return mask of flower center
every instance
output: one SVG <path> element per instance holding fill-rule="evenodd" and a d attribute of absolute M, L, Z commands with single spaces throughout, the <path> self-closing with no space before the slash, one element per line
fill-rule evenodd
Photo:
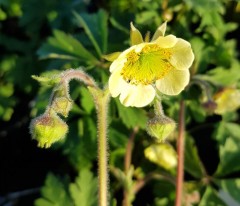
<path fill-rule="evenodd" d="M 136 85 L 140 83 L 146 85 L 150 84 L 154 82 L 159 79 L 163 78 L 173 67 L 170 63 L 169 60 L 171 56 L 171 52 L 170 49 L 162 48 L 155 44 L 149 44 L 145 46 L 144 46 L 140 52 L 137 52 L 134 50 L 131 51 L 126 55 L 127 59 L 122 69 L 121 74 L 122 75 L 124 80 L 132 84 Z"/>

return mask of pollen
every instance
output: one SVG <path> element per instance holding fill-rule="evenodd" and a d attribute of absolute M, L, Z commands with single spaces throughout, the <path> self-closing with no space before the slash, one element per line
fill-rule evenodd
<path fill-rule="evenodd" d="M 140 50 L 142 51 L 137 52 L 134 50 L 130 51 L 126 56 L 126 61 L 122 69 L 121 74 L 124 80 L 128 82 L 129 83 L 136 85 L 140 84 L 147 85 L 154 83 L 157 80 L 162 78 L 167 74 L 168 74 L 171 69 L 173 69 L 173 67 L 169 61 L 171 57 L 171 51 L 168 49 L 161 48 L 159 45 L 155 44 L 147 44 Z"/>

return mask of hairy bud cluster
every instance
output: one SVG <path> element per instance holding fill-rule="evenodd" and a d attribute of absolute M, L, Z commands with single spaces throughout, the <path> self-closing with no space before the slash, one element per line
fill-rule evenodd
<path fill-rule="evenodd" d="M 32 138 L 38 141 L 38 146 L 47 148 L 49 147 L 54 143 L 60 140 L 65 137 L 68 131 L 68 125 L 57 115 L 59 114 L 65 117 L 67 117 L 72 107 L 73 103 L 73 102 L 70 97 L 69 92 L 68 83 L 59 81 L 57 84 L 54 88 L 50 99 L 49 104 L 44 114 L 41 115 L 32 120 L 30 124 L 30 132 L 32 136 Z"/>

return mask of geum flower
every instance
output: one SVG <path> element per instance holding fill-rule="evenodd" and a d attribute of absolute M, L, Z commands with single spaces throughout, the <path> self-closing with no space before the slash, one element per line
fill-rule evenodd
<path fill-rule="evenodd" d="M 164 36 L 166 28 L 166 23 L 163 24 L 157 29 L 150 43 L 146 37 L 145 43 L 141 34 L 131 23 L 131 29 L 130 34 L 132 46 L 121 53 L 115 53 L 104 56 L 108 60 L 113 61 L 110 67 L 111 75 L 109 81 L 109 89 L 112 97 L 116 97 L 120 95 L 119 99 L 122 104 L 126 106 L 143 107 L 151 103 L 156 95 L 156 88 L 162 93 L 168 95 L 178 95 L 186 86 L 189 82 L 190 77 L 189 68 L 191 66 L 194 59 L 194 55 L 192 51 L 190 43 L 180 38 L 178 38 L 173 35 Z"/>

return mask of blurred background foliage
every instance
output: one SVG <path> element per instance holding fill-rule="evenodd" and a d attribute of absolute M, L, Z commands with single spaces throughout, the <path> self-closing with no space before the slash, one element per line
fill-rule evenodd
<path fill-rule="evenodd" d="M 52 75 L 69 68 L 84 66 L 84 70 L 94 77 L 101 86 L 107 83 L 109 75 L 108 69 L 110 64 L 103 59 L 104 54 L 123 50 L 129 47 L 129 24 L 131 20 L 140 31 L 153 33 L 158 26 L 166 20 L 168 21 L 167 34 L 173 34 L 191 42 L 196 57 L 191 69 L 192 81 L 182 94 L 176 97 L 165 97 L 163 103 L 166 115 L 178 121 L 179 101 L 185 98 L 186 108 L 185 181 L 185 197 L 186 205 L 224 205 L 235 206 L 240 205 L 240 124 L 239 109 L 240 66 L 239 59 L 240 41 L 239 37 L 240 5 L 239 1 L 220 0 L 93 0 L 0 0 L 0 201 L 0 205 L 26 205 L 47 206 L 60 205 L 93 206 L 97 204 L 96 196 L 97 162 L 96 116 L 92 98 L 87 89 L 75 82 L 71 82 L 71 95 L 74 100 L 74 108 L 66 120 L 70 128 L 67 138 L 47 150 L 37 148 L 37 143 L 31 140 L 28 130 L 29 121 L 35 116 L 42 113 L 47 104 L 51 91 L 51 87 L 43 86 L 39 87 L 38 83 L 31 79 L 31 75 Z M 168 160 L 153 154 L 154 160 L 144 155 L 144 151 L 155 142 L 148 136 L 145 130 L 147 120 L 153 113 L 151 108 L 140 109 L 123 107 L 117 99 L 112 99 L 109 114 L 109 160 L 111 172 L 110 181 L 111 205 L 121 205 L 123 185 L 127 183 L 130 189 L 138 180 L 143 179 L 153 172 L 168 178 L 156 178 L 145 185 L 136 195 L 132 205 L 143 206 L 172 206 L 175 198 L 175 187 L 173 183 L 177 169 L 167 167 Z M 129 172 L 127 181 L 123 173 L 126 147 L 132 132 L 135 136 L 132 157 L 132 168 Z M 170 137 L 169 144 L 175 147 L 177 131 Z"/>

